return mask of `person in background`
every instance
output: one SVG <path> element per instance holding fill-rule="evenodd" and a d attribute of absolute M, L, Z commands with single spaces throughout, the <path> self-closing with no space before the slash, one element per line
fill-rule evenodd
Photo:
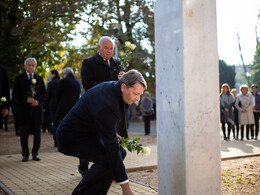
<path fill-rule="evenodd" d="M 234 125 L 233 107 L 232 109 L 232 107 L 234 102 L 234 98 L 232 94 L 231 93 L 230 88 L 228 84 L 225 83 L 221 85 L 220 101 L 221 119 L 223 135 L 225 140 L 229 141 L 230 140 L 230 136 L 232 125 Z M 228 126 L 228 133 L 226 136 L 226 129 L 225 125 L 227 124 Z"/>
<path fill-rule="evenodd" d="M 255 84 L 254 84 L 251 86 L 253 98 L 253 109 L 255 124 L 255 139 L 256 141 L 258 136 L 259 130 L 259 124 L 260 108 L 260 94 L 256 91 L 258 90 L 258 86 Z"/>
<path fill-rule="evenodd" d="M 20 134 L 20 139 L 22 150 L 22 157 L 23 155 L 22 161 L 24 162 L 28 161 L 29 153 L 28 140 L 30 132 L 34 135 L 34 139 L 32 151 L 32 159 L 36 161 L 40 160 L 38 153 L 40 147 L 41 139 L 41 127 L 43 120 L 43 114 L 42 105 L 46 96 L 46 91 L 44 82 L 42 77 L 35 73 L 37 62 L 35 58 L 27 58 L 24 63 L 25 72 L 16 76 L 13 89 L 12 96 L 17 103 L 18 107 L 18 115 Z"/>
<path fill-rule="evenodd" d="M 0 123 L 1 121 L 0 127 L 2 130 L 3 126 L 3 122 L 5 119 L 6 123 L 7 123 L 6 119 L 9 111 L 10 101 L 10 93 L 8 77 L 8 73 L 6 67 L 2 65 L 0 65 L 0 100 L 1 98 L 0 107 Z M 7 132 L 7 124 L 5 124 L 5 129 Z"/>
<path fill-rule="evenodd" d="M 242 86 L 241 84 L 240 91 L 241 93 L 237 96 L 236 103 L 235 105 L 239 112 L 239 123 L 241 126 L 241 140 L 243 140 L 244 136 L 244 125 L 246 125 L 246 137 L 249 141 L 249 127 L 251 130 L 251 135 L 252 139 L 254 137 L 253 133 L 253 125 L 255 124 L 253 112 L 253 98 L 252 94 L 248 93 L 248 86 L 244 84 Z"/>
<path fill-rule="evenodd" d="M 237 96 L 237 91 L 236 89 L 232 89 L 231 92 L 233 94 L 234 100 L 233 106 L 234 112 L 234 126 L 232 126 L 233 134 L 233 138 L 237 140 L 238 139 L 239 131 L 239 122 L 238 111 L 235 105 L 236 100 Z M 235 132 L 236 129 L 236 134 Z"/>
<path fill-rule="evenodd" d="M 48 84 L 47 89 L 47 96 L 45 101 L 46 109 L 49 115 L 50 123 L 50 127 L 52 134 L 53 132 L 53 126 L 54 122 L 55 114 L 57 107 L 56 93 L 57 89 L 60 79 L 60 77 L 58 72 L 56 69 L 52 69 L 54 70 L 51 70 L 49 76 L 51 80 Z M 54 139 L 55 141 L 55 134 L 53 134 Z"/>
<path fill-rule="evenodd" d="M 149 92 L 145 91 L 147 92 L 144 92 L 143 99 L 142 97 L 141 104 L 142 116 L 143 116 L 145 132 L 145 135 L 150 135 L 150 124 L 151 118 L 153 111 L 153 103 L 151 98 L 150 97 Z"/>
<path fill-rule="evenodd" d="M 67 114 L 76 103 L 78 100 L 80 96 L 81 90 L 81 84 L 79 80 L 74 76 L 74 72 L 72 68 L 68 67 L 67 67 L 63 69 L 63 76 L 64 78 L 60 80 L 58 84 L 56 93 L 57 109 L 56 109 L 54 122 L 53 131 L 54 144 L 55 148 L 57 146 L 56 137 L 56 130 L 58 127 L 60 123 Z"/>
<path fill-rule="evenodd" d="M 17 113 L 18 113 L 17 108 L 17 103 L 12 97 L 10 104 L 10 105 L 12 112 L 13 116 L 14 124 L 16 135 L 17 136 L 19 136 L 20 135 L 19 130 L 19 123 Z"/>

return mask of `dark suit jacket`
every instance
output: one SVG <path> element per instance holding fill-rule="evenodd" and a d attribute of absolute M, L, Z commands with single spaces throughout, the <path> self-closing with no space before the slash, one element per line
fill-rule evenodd
<path fill-rule="evenodd" d="M 120 61 L 114 60 L 112 57 L 110 60 L 110 68 L 108 68 L 102 57 L 97 52 L 93 57 L 89 58 L 83 60 L 81 74 L 81 76 L 83 87 L 86 91 L 96 85 L 106 81 L 117 81 L 118 79 L 118 74 L 120 71 Z"/>
<path fill-rule="evenodd" d="M 7 70 L 4 66 L 0 65 L 0 98 L 4 97 L 6 98 L 6 102 L 4 102 L 2 106 L 1 107 L 1 108 L 5 108 L 9 109 L 10 103 L 10 92 L 8 78 Z"/>
<path fill-rule="evenodd" d="M 73 133 L 74 135 L 78 134 L 83 142 L 82 138 L 95 136 L 102 140 L 103 146 L 110 166 L 113 172 L 114 178 L 116 182 L 121 182 L 126 180 L 127 176 L 123 162 L 119 143 L 116 137 L 116 130 L 119 122 L 124 116 L 128 105 L 125 104 L 122 98 L 121 88 L 121 84 L 119 82 L 111 81 L 109 82 L 105 82 L 96 86 L 89 90 L 81 97 L 77 103 L 63 120 L 59 126 L 57 134 L 62 133 Z M 82 148 L 87 154 L 89 150 L 94 150 L 98 147 L 90 144 L 90 146 Z M 79 143 L 81 141 L 73 140 L 75 143 Z M 70 147 L 74 147 L 71 144 Z M 62 152 L 65 154 L 67 152 Z"/>
<path fill-rule="evenodd" d="M 55 76 L 52 80 L 52 81 L 49 82 L 47 88 L 47 96 L 45 101 L 46 109 L 49 110 L 55 111 L 57 107 L 56 95 L 56 91 L 58 86 L 59 80 L 60 82 L 60 78 L 59 76 Z"/>
<path fill-rule="evenodd" d="M 31 106 L 31 104 L 27 103 L 27 98 L 31 96 L 29 93 L 31 92 L 31 84 L 29 79 L 26 73 L 25 72 L 21 74 L 16 76 L 13 89 L 12 95 L 14 99 L 17 103 L 19 124 L 23 124 L 27 125 L 34 124 L 41 124 L 43 120 L 42 111 L 42 105 L 45 99 L 46 95 L 46 91 L 43 79 L 42 77 L 35 73 L 34 74 L 34 79 L 36 79 L 36 85 L 35 83 L 36 93 L 33 98 L 38 101 L 39 105 L 37 106 Z"/>
<path fill-rule="evenodd" d="M 260 95 L 258 92 L 255 97 L 255 109 L 258 111 L 260 111 Z M 252 94 L 253 96 L 253 93 Z"/>
<path fill-rule="evenodd" d="M 55 115 L 54 123 L 56 127 L 58 127 L 61 121 L 75 104 L 78 100 L 80 96 L 81 90 L 81 84 L 79 80 L 75 78 L 75 76 L 74 75 L 70 73 L 66 78 L 60 80 L 57 88 L 56 95 L 57 107 Z"/>

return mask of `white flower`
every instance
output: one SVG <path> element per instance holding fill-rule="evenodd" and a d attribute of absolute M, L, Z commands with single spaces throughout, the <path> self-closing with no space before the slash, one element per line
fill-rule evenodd
<path fill-rule="evenodd" d="M 131 44 L 129 48 L 132 50 L 133 50 L 137 47 L 136 46 L 135 44 Z"/>
<path fill-rule="evenodd" d="M 148 147 L 143 147 L 142 153 L 147 156 L 148 155 L 150 154 L 151 149 Z"/>
<path fill-rule="evenodd" d="M 36 84 L 37 80 L 36 82 L 36 79 L 32 79 L 32 84 Z"/>
<path fill-rule="evenodd" d="M 131 46 L 131 42 L 127 41 L 126 40 L 125 45 L 126 47 L 130 48 Z"/>
<path fill-rule="evenodd" d="M 6 102 L 6 98 L 4 97 L 2 97 L 1 100 L 2 102 Z"/>

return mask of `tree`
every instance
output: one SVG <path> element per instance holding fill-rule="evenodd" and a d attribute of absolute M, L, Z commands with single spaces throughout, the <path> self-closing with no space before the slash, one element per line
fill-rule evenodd
<path fill-rule="evenodd" d="M 258 42 L 257 45 L 256 52 L 255 52 L 253 64 L 251 70 L 252 68 L 252 77 L 254 84 L 258 84 L 256 85 L 260 86 L 260 42 Z"/>
<path fill-rule="evenodd" d="M 62 59 L 58 52 L 63 49 L 65 41 L 71 40 L 70 33 L 74 30 L 76 25 L 80 20 L 83 12 L 89 1 L 71 0 L 36 0 L 2 0 L 0 3 L 0 31 L 1 35 L 0 42 L 0 63 L 8 66 L 9 76 L 12 84 L 15 75 L 23 69 L 23 63 L 26 57 L 34 56 L 38 60 L 37 72 L 44 76 L 48 67 L 52 68 L 56 64 L 60 63 Z"/>
<path fill-rule="evenodd" d="M 219 61 L 219 84 L 220 88 L 218 89 L 221 89 L 221 85 L 224 83 L 226 83 L 231 87 L 229 88 L 234 88 L 235 86 L 235 78 L 236 74 L 235 70 L 235 66 L 229 66 L 224 62 L 226 61 L 220 60 Z"/>

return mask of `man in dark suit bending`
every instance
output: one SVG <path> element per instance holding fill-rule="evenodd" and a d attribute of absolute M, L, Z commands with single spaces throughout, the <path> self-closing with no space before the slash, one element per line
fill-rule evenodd
<path fill-rule="evenodd" d="M 87 91 L 79 100 L 63 120 L 57 130 L 57 142 L 59 151 L 65 154 L 86 159 L 94 163 L 75 189 L 72 194 L 89 194 L 102 195 L 106 194 L 113 180 L 113 179 L 121 185 L 123 195 L 133 195 L 129 185 L 128 179 L 123 162 L 126 153 L 119 143 L 121 137 L 117 133 L 118 124 L 124 116 L 129 105 L 140 100 L 140 96 L 147 87 L 146 82 L 141 74 L 135 70 L 130 70 L 122 76 L 119 81 L 115 81 L 105 82 L 98 85 Z"/>
<path fill-rule="evenodd" d="M 120 72 L 120 62 L 112 57 L 113 56 L 114 44 L 111 38 L 107 36 L 103 36 L 99 41 L 98 47 L 98 52 L 92 57 L 83 60 L 81 74 L 82 82 L 83 86 L 86 91 L 99 84 L 106 81 L 116 81 L 121 78 L 124 72 Z M 124 117 L 118 125 L 118 134 L 122 137 L 128 138 L 128 135 L 126 125 L 126 118 Z M 78 169 L 80 173 L 81 173 L 83 177 L 88 169 L 88 162 L 84 159 L 80 159 Z"/>
<path fill-rule="evenodd" d="M 22 149 L 22 153 L 23 157 L 22 161 L 28 161 L 29 154 L 28 141 L 29 134 L 31 133 L 34 135 L 34 139 L 32 151 L 32 159 L 37 161 L 41 160 L 38 155 L 38 151 L 40 147 L 41 137 L 41 131 L 42 117 L 43 119 L 42 105 L 44 101 L 46 95 L 46 91 L 44 83 L 43 78 L 34 72 L 36 68 L 37 62 L 35 58 L 27 58 L 24 63 L 25 72 L 21 74 L 16 76 L 13 89 L 12 95 L 14 99 L 17 103 L 18 109 L 18 117 L 20 132 L 20 140 Z"/>

